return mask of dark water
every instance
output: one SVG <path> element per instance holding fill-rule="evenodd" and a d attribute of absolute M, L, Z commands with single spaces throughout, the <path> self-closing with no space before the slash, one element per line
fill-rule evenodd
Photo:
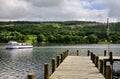
<path fill-rule="evenodd" d="M 66 50 L 69 50 L 72 55 L 77 51 L 75 50 L 79 50 L 82 56 L 83 55 L 87 55 L 87 51 L 89 50 L 95 53 L 100 56 L 101 55 L 103 55 L 104 50 L 108 50 L 108 45 L 106 44 L 99 44 L 101 45 L 95 44 L 89 44 L 87 45 L 68 46 L 50 46 L 40 47 L 36 47 L 29 49 L 5 49 L 2 45 L 0 48 L 0 79 L 27 79 L 27 74 L 30 73 L 34 72 L 36 76 L 37 79 L 43 79 L 44 69 L 44 63 L 51 63 L 51 59 Z M 112 51 L 113 53 L 113 55 L 120 56 L 120 44 L 111 44 L 110 47 L 109 51 Z M 114 64 L 115 70 L 116 71 L 120 70 L 119 67 L 120 69 L 120 64 L 119 62 L 115 62 Z"/>

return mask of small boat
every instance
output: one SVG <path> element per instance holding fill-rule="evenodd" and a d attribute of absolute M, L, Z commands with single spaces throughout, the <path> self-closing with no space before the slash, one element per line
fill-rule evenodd
<path fill-rule="evenodd" d="M 4 47 L 7 49 L 18 49 L 29 48 L 33 48 L 33 45 L 29 43 L 19 43 L 15 41 L 9 41 L 7 45 Z"/>

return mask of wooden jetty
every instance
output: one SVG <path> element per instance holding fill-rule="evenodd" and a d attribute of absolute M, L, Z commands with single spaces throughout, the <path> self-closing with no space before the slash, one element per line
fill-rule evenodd
<path fill-rule="evenodd" d="M 66 57 L 66 58 L 55 71 L 50 77 L 52 79 L 106 79 L 104 77 L 95 66 L 90 59 L 90 57 L 82 56 L 70 56 Z"/>
<path fill-rule="evenodd" d="M 112 52 L 109 52 L 109 55 L 106 54 L 106 51 L 104 51 L 104 56 L 97 56 L 93 53 L 88 50 L 88 52 L 87 56 L 78 56 L 80 55 L 78 50 L 77 49 L 76 56 L 70 56 L 68 55 L 69 51 L 68 50 L 59 55 L 55 58 L 52 59 L 52 63 L 51 68 L 52 66 L 51 70 L 52 68 L 52 73 L 50 76 L 50 64 L 45 64 L 44 67 L 44 79 L 112 79 L 112 66 L 114 61 L 120 61 L 120 57 L 114 56 L 113 57 Z M 34 74 L 28 74 L 28 79 L 35 79 L 35 78 Z M 109 64 L 106 63 L 109 62 Z"/>

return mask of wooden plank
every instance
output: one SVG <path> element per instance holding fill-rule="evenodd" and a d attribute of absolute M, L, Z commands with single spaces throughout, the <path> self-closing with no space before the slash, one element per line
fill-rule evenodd
<path fill-rule="evenodd" d="M 53 79 L 105 79 L 101 73 L 99 73 L 99 71 L 92 62 L 89 57 L 77 56 L 68 56 L 60 65 L 56 70 L 51 76 L 50 78 Z"/>

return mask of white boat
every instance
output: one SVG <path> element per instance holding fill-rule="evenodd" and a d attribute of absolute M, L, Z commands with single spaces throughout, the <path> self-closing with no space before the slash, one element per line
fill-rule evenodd
<path fill-rule="evenodd" d="M 18 49 L 29 48 L 33 48 L 33 45 L 29 43 L 19 43 L 15 41 L 9 41 L 7 45 L 4 47 L 7 49 Z"/>

